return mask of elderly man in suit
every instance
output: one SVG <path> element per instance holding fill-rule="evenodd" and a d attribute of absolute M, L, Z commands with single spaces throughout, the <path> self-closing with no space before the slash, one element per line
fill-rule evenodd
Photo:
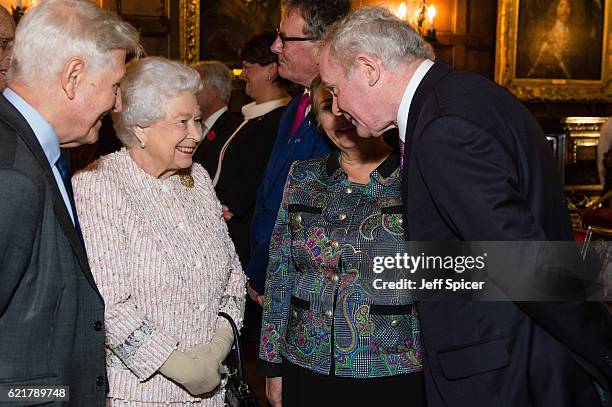
<path fill-rule="evenodd" d="M 369 7 L 354 12 L 330 31 L 320 54 L 321 77 L 334 95 L 332 110 L 351 119 L 361 136 L 379 135 L 389 128 L 398 127 L 404 148 L 403 175 L 404 228 L 410 240 L 421 241 L 570 241 L 573 236 L 553 158 L 542 131 L 527 109 L 504 89 L 475 74 L 455 71 L 442 62 L 434 62 L 431 50 L 416 31 L 384 9 Z M 604 405 L 612 371 L 612 325 L 603 304 L 579 302 L 456 301 L 419 302 L 418 310 L 426 353 L 424 363 L 428 403 L 430 407 L 551 406 L 591 406 Z"/>
<path fill-rule="evenodd" d="M 13 18 L 7 10 L 2 6 L 0 6 L 0 90 L 3 90 L 6 86 L 6 76 L 9 66 L 12 54 L 15 31 L 15 24 Z"/>
<path fill-rule="evenodd" d="M 231 94 L 232 73 L 226 65 L 218 61 L 203 61 L 192 66 L 199 72 L 203 86 L 197 97 L 204 121 L 203 126 L 203 140 L 193 156 L 193 161 L 201 164 L 208 172 L 212 180 L 215 177 L 221 151 L 224 144 L 242 122 L 242 117 L 230 112 L 228 106 Z"/>
<path fill-rule="evenodd" d="M 122 104 L 118 96 L 119 84 L 125 72 L 126 52 L 140 51 L 137 32 L 133 27 L 89 2 L 77 0 L 48 0 L 33 8 L 22 18 L 16 33 L 13 61 L 8 74 L 8 85 L 0 99 L 0 253 L 0 384 L 15 386 L 69 386 L 70 406 L 103 406 L 106 392 L 104 338 L 104 304 L 90 271 L 72 195 L 67 157 L 60 149 L 96 142 L 103 115 Z"/>

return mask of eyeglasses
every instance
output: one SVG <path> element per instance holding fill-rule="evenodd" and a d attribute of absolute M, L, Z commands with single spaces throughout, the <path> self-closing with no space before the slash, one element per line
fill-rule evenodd
<path fill-rule="evenodd" d="M 286 42 L 311 41 L 318 39 L 315 37 L 294 37 L 286 36 L 282 33 L 278 27 L 276 29 L 277 35 L 281 42 L 282 46 L 284 46 Z"/>

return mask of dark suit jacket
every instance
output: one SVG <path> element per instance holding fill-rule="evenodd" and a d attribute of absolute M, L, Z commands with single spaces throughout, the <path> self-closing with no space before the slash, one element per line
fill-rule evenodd
<path fill-rule="evenodd" d="M 311 111 L 306 115 L 294 136 L 290 137 L 291 128 L 301 95 L 293 98 L 285 110 L 280 122 L 277 136 L 258 190 L 254 216 L 251 228 L 251 258 L 246 273 L 253 288 L 261 294 L 265 291 L 265 277 L 268 263 L 269 241 L 275 224 L 290 166 L 295 160 L 303 160 L 324 155 L 330 151 L 330 145 L 326 137 L 318 132 Z"/>
<path fill-rule="evenodd" d="M 254 211 L 257 192 L 277 134 L 280 119 L 285 106 L 273 110 L 262 116 L 250 120 L 231 141 L 225 153 L 221 172 L 215 190 L 220 201 L 227 206 L 234 215 L 227 223 L 229 233 L 234 243 L 244 270 L 246 269 L 250 256 L 250 227 Z"/>
<path fill-rule="evenodd" d="M 217 168 L 219 155 L 223 146 L 229 137 L 243 121 L 242 117 L 233 113 L 226 111 L 216 120 L 211 129 L 217 137 L 210 139 L 210 132 L 204 138 L 193 156 L 193 162 L 200 163 L 207 171 L 212 179 Z"/>
<path fill-rule="evenodd" d="M 48 161 L 33 132 L 23 117 L 4 97 L 0 96 L 0 359 L 0 385 L 55 386 L 69 386 L 70 406 L 103 406 L 106 392 L 104 340 L 104 304 L 91 274 L 86 256 L 59 191 Z"/>
<path fill-rule="evenodd" d="M 453 71 L 444 63 L 435 63 L 419 86 L 411 104 L 407 127 L 403 185 L 404 217 L 408 238 L 417 241 L 472 240 L 508 241 L 545 240 L 567 241 L 573 239 L 562 190 L 552 155 L 543 133 L 536 121 L 526 108 L 505 90 L 478 75 Z M 424 363 L 429 407 L 552 406 L 595 406 L 600 404 L 592 380 L 596 379 L 605 389 L 612 374 L 612 326 L 606 309 L 599 303 L 465 302 L 421 302 L 418 306 L 426 354 Z"/>

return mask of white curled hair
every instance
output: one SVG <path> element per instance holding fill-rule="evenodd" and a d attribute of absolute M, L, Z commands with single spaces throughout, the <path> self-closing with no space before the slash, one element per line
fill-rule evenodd
<path fill-rule="evenodd" d="M 12 62 L 7 76 L 27 84 L 44 85 L 56 77 L 70 58 L 77 56 L 84 58 L 85 62 L 96 71 L 111 69 L 113 60 L 110 56 L 111 50 L 122 49 L 140 56 L 143 52 L 139 40 L 139 35 L 135 28 L 112 13 L 102 9 L 86 0 L 46 0 L 27 12 L 20 21 L 16 31 Z"/>
<path fill-rule="evenodd" d="M 231 95 L 231 91 L 232 73 L 228 67 L 223 62 L 212 60 L 199 62 L 191 66 L 203 75 L 203 84 L 204 88 L 214 87 L 218 90 L 220 99 L 227 104 L 229 102 Z"/>
<path fill-rule="evenodd" d="M 199 74 L 192 68 L 179 62 L 173 61 L 160 57 L 148 57 L 130 62 L 126 68 L 126 74 L 121 83 L 122 110 L 112 114 L 113 122 L 117 137 L 126 147 L 130 147 L 138 143 L 134 130 L 136 126 L 147 127 L 166 118 L 166 107 L 168 101 L 176 97 L 182 92 L 187 91 L 195 95 L 201 88 L 201 82 Z"/>
<path fill-rule="evenodd" d="M 330 28 L 325 37 L 322 46 L 330 46 L 330 54 L 337 58 L 341 65 L 345 67 L 346 73 L 350 75 L 356 56 L 361 52 L 378 58 L 386 69 L 393 70 L 401 63 L 411 62 L 417 59 L 424 58 L 435 59 L 432 47 L 420 36 L 418 32 L 407 23 L 393 15 L 388 9 L 380 7 L 364 7 L 356 10 L 343 19 L 338 21 Z"/>

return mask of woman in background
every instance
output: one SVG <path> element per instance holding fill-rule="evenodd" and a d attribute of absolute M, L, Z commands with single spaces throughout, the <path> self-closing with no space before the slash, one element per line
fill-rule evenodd
<path fill-rule="evenodd" d="M 130 63 L 121 86 L 123 110 L 113 117 L 117 135 L 126 148 L 103 157 L 73 177 L 75 197 L 92 272 L 106 305 L 105 315 L 108 377 L 110 390 L 107 396 L 107 406 L 203 405 L 223 407 L 224 392 L 215 390 L 219 386 L 221 365 L 232 345 L 233 337 L 227 321 L 217 316 L 219 311 L 227 312 L 240 326 L 243 312 L 245 278 L 221 214 L 221 207 L 206 171 L 199 165 L 192 165 L 192 155 L 202 137 L 200 109 L 195 96 L 201 86 L 198 72 L 182 64 L 161 58 L 147 58 Z"/>
<path fill-rule="evenodd" d="M 422 348 L 417 314 L 413 308 L 410 290 L 376 290 L 373 281 L 382 276 L 372 271 L 372 252 L 382 253 L 384 246 L 402 250 L 404 241 L 400 187 L 400 154 L 380 137 L 360 138 L 355 127 L 343 117 L 332 114 L 332 94 L 321 85 L 320 78 L 315 78 L 311 86 L 311 107 L 320 128 L 337 148 L 326 156 L 294 163 L 291 167 L 271 241 L 269 263 L 267 272 L 258 369 L 267 376 L 267 395 L 273 406 L 378 406 L 393 405 L 404 398 L 408 407 L 426 406 L 422 373 Z"/>
<path fill-rule="evenodd" d="M 228 223 L 228 229 L 240 258 L 243 267 L 247 265 L 250 255 L 249 231 L 254 208 L 257 190 L 275 139 L 281 114 L 290 97 L 285 90 L 284 80 L 278 76 L 277 56 L 269 49 L 276 36 L 272 32 L 251 37 L 242 50 L 243 67 L 240 79 L 245 82 L 245 93 L 254 101 L 242 107 L 244 122 L 230 137 L 221 150 L 217 169 L 212 177 L 217 195 L 224 206 L 224 215 Z"/>
<path fill-rule="evenodd" d="M 216 173 L 212 175 L 217 195 L 222 204 L 230 236 L 235 244 L 243 269 L 248 264 L 250 257 L 250 227 L 255 205 L 257 192 L 270 154 L 275 140 L 281 115 L 290 98 L 285 89 L 285 81 L 278 76 L 278 67 L 277 56 L 269 49 L 277 36 L 269 32 L 253 37 L 246 43 L 242 52 L 243 68 L 240 78 L 245 82 L 245 92 L 254 101 L 242 107 L 244 122 L 229 138 L 221 150 Z M 258 338 L 261 325 L 261 307 L 263 296 L 254 290 L 248 285 L 249 299 L 247 301 L 245 322 L 247 330 L 246 334 L 254 338 Z"/>

